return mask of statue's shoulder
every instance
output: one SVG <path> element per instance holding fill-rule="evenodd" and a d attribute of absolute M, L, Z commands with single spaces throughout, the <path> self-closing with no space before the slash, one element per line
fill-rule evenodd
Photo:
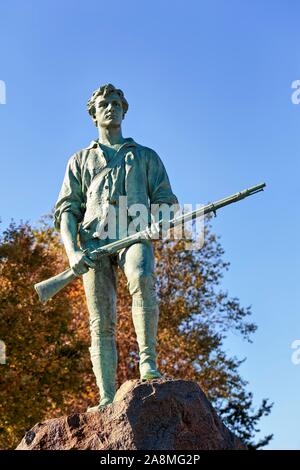
<path fill-rule="evenodd" d="M 149 147 L 136 142 L 135 143 L 135 144 L 139 151 L 142 155 L 143 156 L 149 159 L 156 159 L 158 155 L 157 154 L 155 150 Z"/>
<path fill-rule="evenodd" d="M 70 160 L 75 162 L 81 166 L 83 166 L 88 158 L 91 152 L 93 152 L 93 150 L 97 148 L 97 145 L 95 141 L 92 141 L 88 146 L 80 149 L 76 151 L 71 155 Z"/>

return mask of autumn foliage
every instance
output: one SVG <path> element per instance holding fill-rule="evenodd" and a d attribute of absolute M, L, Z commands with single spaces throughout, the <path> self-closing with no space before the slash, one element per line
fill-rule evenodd
<path fill-rule="evenodd" d="M 6 344 L 6 364 L 0 364 L 0 449 L 14 448 L 27 430 L 39 421 L 73 412 L 84 412 L 88 406 L 97 404 L 99 397 L 91 367 L 88 349 L 90 342 L 88 323 L 88 316 L 81 279 L 76 280 L 47 303 L 41 304 L 33 287 L 35 283 L 60 272 L 68 266 L 66 257 L 58 235 L 45 220 L 36 227 L 31 227 L 28 223 L 12 224 L 1 234 L 0 247 L 0 337 Z M 224 270 L 228 269 L 228 264 L 223 261 L 223 250 L 216 236 L 212 234 L 208 220 L 206 226 L 205 244 L 201 250 L 186 250 L 183 241 L 155 242 L 156 256 L 157 289 L 160 300 L 160 313 L 158 343 L 158 361 L 160 370 L 170 377 L 195 380 L 199 383 L 220 414 L 222 419 L 247 443 L 254 448 L 265 445 L 272 436 L 267 437 L 258 443 L 254 442 L 257 423 L 262 416 L 270 412 L 271 407 L 265 399 L 256 413 L 252 406 L 252 394 L 247 391 L 247 384 L 241 377 L 239 371 L 240 360 L 228 356 L 224 351 L 224 340 L 231 331 L 237 331 L 245 340 L 249 340 L 256 327 L 249 319 L 250 308 L 242 308 L 237 298 L 230 298 L 219 286 Z M 127 379 L 138 378 L 138 363 L 137 346 L 130 311 L 131 301 L 123 273 L 119 271 L 117 344 L 119 361 L 117 376 L 118 387 Z"/>

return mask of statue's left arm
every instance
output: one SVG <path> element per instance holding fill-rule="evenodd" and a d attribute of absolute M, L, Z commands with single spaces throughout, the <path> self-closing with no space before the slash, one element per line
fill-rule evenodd
<path fill-rule="evenodd" d="M 166 236 L 169 225 L 168 221 L 181 211 L 180 209 L 177 197 L 173 192 L 165 166 L 157 153 L 152 150 L 148 156 L 148 191 L 151 207 L 152 220 L 155 222 L 166 220 L 167 224 L 161 226 L 162 236 Z M 165 205 L 170 207 L 165 210 L 161 208 Z"/>
<path fill-rule="evenodd" d="M 178 204 L 178 200 L 176 196 L 173 192 L 171 186 L 167 172 L 164 165 L 158 154 L 152 150 L 148 152 L 147 170 L 148 182 L 148 192 L 151 205 L 152 204 L 159 204 L 163 203 L 172 204 Z"/>

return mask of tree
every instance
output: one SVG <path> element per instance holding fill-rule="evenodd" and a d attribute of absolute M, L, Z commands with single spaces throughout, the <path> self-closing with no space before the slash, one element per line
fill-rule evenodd
<path fill-rule="evenodd" d="M 0 253 L 0 338 L 6 343 L 7 364 L 1 365 L 0 393 L 2 398 L 0 404 L 0 448 L 12 448 L 20 441 L 26 430 L 45 417 L 57 416 L 64 412 L 77 388 L 81 389 L 81 373 L 87 369 L 88 365 L 85 343 L 80 335 L 74 335 L 74 307 L 76 303 L 75 286 L 71 290 L 66 290 L 43 306 L 39 301 L 32 286 L 38 281 L 48 277 L 61 270 L 65 262 L 59 240 L 52 230 L 44 225 L 41 230 L 34 230 L 27 224 L 22 223 L 18 227 L 14 223 L 1 235 Z M 80 318 L 76 319 L 76 328 L 80 322 Z"/>
<path fill-rule="evenodd" d="M 158 343 L 158 358 L 161 371 L 165 374 L 174 378 L 183 378 L 197 381 L 227 426 L 251 448 L 256 449 L 267 445 L 273 436 L 269 435 L 258 442 L 254 441 L 259 420 L 270 413 L 272 406 L 267 399 L 263 400 L 258 410 L 254 410 L 252 393 L 247 391 L 247 382 L 243 380 L 239 372 L 239 367 L 244 360 L 240 360 L 235 357 L 228 357 L 224 351 L 224 341 L 230 332 L 238 332 L 245 341 L 252 342 L 251 337 L 257 326 L 250 321 L 251 307 L 242 308 L 237 298 L 232 298 L 219 287 L 224 271 L 230 267 L 223 259 L 224 251 L 217 237 L 211 232 L 210 217 L 207 217 L 205 227 L 205 242 L 201 250 L 185 250 L 185 240 L 170 241 L 156 244 L 156 266 L 158 294 L 160 301 L 160 313 Z M 137 350 L 132 343 L 132 328 L 129 329 L 130 320 L 129 309 L 130 302 L 123 277 L 119 295 L 120 302 L 119 315 L 122 325 L 126 325 L 120 344 L 122 345 L 122 361 L 128 361 L 124 366 L 127 378 L 136 377 L 136 366 Z M 124 374 L 121 370 L 119 374 L 119 383 L 124 381 Z"/>
<path fill-rule="evenodd" d="M 67 260 L 58 236 L 45 219 L 36 229 L 27 223 L 13 224 L 3 232 L 0 241 L 0 338 L 6 342 L 7 363 L 1 366 L 0 394 L 6 398 L 0 402 L 0 448 L 14 448 L 26 431 L 38 421 L 74 412 L 84 412 L 87 407 L 97 402 L 98 395 L 91 367 L 88 350 L 90 339 L 88 327 L 88 316 L 81 279 L 75 281 L 44 305 L 40 303 L 33 288 L 35 283 L 58 273 L 67 267 Z M 253 410 L 251 393 L 247 392 L 247 384 L 241 377 L 238 369 L 242 361 L 234 357 L 227 357 L 223 349 L 224 340 L 230 331 L 236 330 L 249 342 L 257 327 L 248 320 L 251 313 L 250 308 L 242 309 L 237 298 L 231 298 L 218 287 L 223 274 L 229 265 L 222 260 L 224 252 L 217 238 L 213 235 L 208 221 L 206 225 L 206 242 L 200 251 L 186 251 L 183 241 L 156 242 L 155 247 L 157 263 L 157 286 L 160 303 L 160 315 L 158 339 L 158 360 L 161 371 L 168 376 L 198 381 L 226 424 L 252 448 L 257 448 L 267 444 L 273 436 L 269 436 L 255 445 L 254 440 L 258 422 L 263 415 L 269 414 L 272 406 L 265 399 L 257 411 Z M 127 289 L 124 275 L 120 271 L 118 290 L 118 323 L 117 327 L 118 363 L 117 382 L 119 387 L 126 380 L 138 377 L 137 346 L 130 311 L 131 300 Z"/>

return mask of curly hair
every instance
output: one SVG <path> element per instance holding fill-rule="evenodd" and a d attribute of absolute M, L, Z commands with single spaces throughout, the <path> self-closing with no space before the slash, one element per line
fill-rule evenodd
<path fill-rule="evenodd" d="M 114 93 L 118 94 L 121 99 L 123 111 L 123 117 L 124 117 L 128 109 L 129 105 L 126 99 L 122 90 L 117 88 L 113 85 L 109 83 L 101 86 L 92 93 L 92 95 L 88 101 L 87 104 L 88 113 L 90 114 L 97 127 L 97 123 L 95 120 L 95 111 L 96 113 L 95 105 L 95 101 L 99 96 L 103 96 L 106 97 L 113 93 Z"/>

